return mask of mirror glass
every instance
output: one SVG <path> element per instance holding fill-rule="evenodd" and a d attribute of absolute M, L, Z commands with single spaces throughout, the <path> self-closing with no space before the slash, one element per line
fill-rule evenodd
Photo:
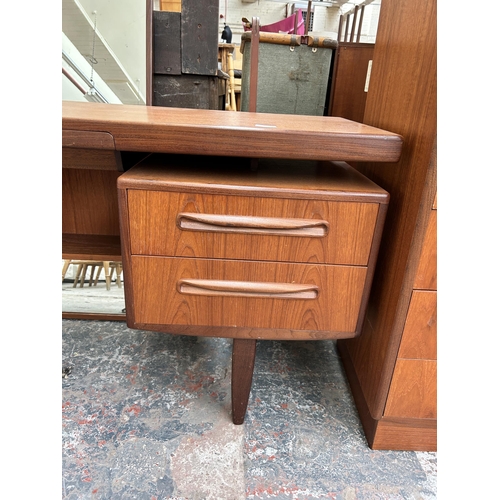
<path fill-rule="evenodd" d="M 62 0 L 62 99 L 68 101 L 96 102 L 118 104 L 146 105 L 147 84 L 152 75 L 147 76 L 148 66 L 148 41 L 153 36 L 147 20 L 149 9 L 181 13 L 182 0 Z M 238 109 L 242 62 L 239 47 L 241 36 L 245 31 L 245 20 L 258 16 L 262 26 L 273 24 L 295 14 L 299 8 L 311 34 L 347 41 L 352 40 L 363 43 L 374 43 L 381 0 L 325 0 L 321 2 L 286 2 L 275 0 L 220 0 L 219 5 L 219 72 L 223 74 L 229 70 L 225 67 L 223 30 L 226 26 L 230 29 L 233 59 L 235 106 L 227 108 L 228 92 L 220 109 Z M 74 150 L 63 157 L 63 227 L 63 232 L 72 235 L 119 235 L 116 205 L 116 187 L 117 171 L 104 173 L 89 163 L 85 164 L 83 151 Z M 63 311 L 65 315 L 101 314 L 122 317 L 125 306 L 123 280 L 119 260 L 68 262 L 63 260 Z M 78 221 L 81 209 L 89 211 L 89 201 L 97 196 L 92 188 L 101 185 L 100 199 L 115 205 L 107 209 L 109 218 L 106 229 L 94 230 L 102 221 L 91 221 L 85 229 Z M 71 255 L 75 260 L 85 258 L 85 252 L 75 248 L 76 253 Z M 363 19 L 362 28 L 353 28 L 355 19 Z M 90 219 L 102 209 L 93 205 Z M 363 7 L 363 16 L 356 14 L 358 6 Z M 361 35 L 354 38 L 353 31 Z M 66 160 L 75 162 L 70 166 Z"/>
<path fill-rule="evenodd" d="M 148 1 L 126 0 L 62 0 L 62 100 L 119 104 L 146 105 L 146 12 Z M 103 318 L 124 319 L 125 301 L 121 261 L 115 256 L 113 260 L 81 260 L 89 257 L 85 253 L 99 254 L 94 249 L 90 250 L 84 235 L 88 235 L 91 242 L 100 235 L 117 239 L 118 232 L 118 219 L 116 193 L 116 178 L 120 172 L 109 170 L 109 164 L 104 172 L 92 164 L 93 156 L 86 150 L 63 150 L 63 232 L 62 288 L 62 305 L 63 317 L 92 317 L 96 314 Z M 81 238 L 68 251 L 68 236 Z M 109 258 L 120 252 L 115 250 L 110 256 L 103 255 L 97 258 Z M 114 161 L 103 157 L 100 162 Z M 69 257 L 73 260 L 63 260 Z"/>
<path fill-rule="evenodd" d="M 125 307 L 122 266 L 120 261 L 87 261 L 74 259 L 74 260 L 62 260 L 62 313 L 118 315 L 123 315 Z"/>

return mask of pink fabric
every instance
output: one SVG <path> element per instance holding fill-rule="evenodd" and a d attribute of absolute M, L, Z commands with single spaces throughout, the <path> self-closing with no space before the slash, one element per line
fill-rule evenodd
<path fill-rule="evenodd" d="M 260 31 L 267 32 L 293 34 L 296 14 L 295 14 L 275 23 L 260 27 Z M 298 18 L 297 33 L 295 34 L 302 35 L 305 33 L 305 25 L 304 21 L 302 17 L 302 11 L 298 8 Z M 251 28 L 244 27 L 244 31 L 251 31 Z"/>

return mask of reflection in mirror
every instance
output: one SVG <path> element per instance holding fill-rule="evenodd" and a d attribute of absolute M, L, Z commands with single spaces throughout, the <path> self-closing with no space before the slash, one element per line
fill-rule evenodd
<path fill-rule="evenodd" d="M 122 265 L 121 261 L 67 260 L 62 261 L 62 313 L 73 313 L 78 315 L 91 314 L 101 314 L 109 316 L 123 315 L 125 307 L 123 281 Z"/>
<path fill-rule="evenodd" d="M 99 0 L 62 0 L 62 68 L 63 72 L 62 93 L 63 100 L 71 100 L 146 105 L 147 74 L 146 65 L 146 15 L 147 1 L 127 0 L 110 0 L 106 2 Z"/>
<path fill-rule="evenodd" d="M 123 155 L 113 150 L 81 149 L 73 147 L 63 147 L 62 245 L 63 255 L 62 298 L 63 317 L 84 318 L 99 317 L 103 319 L 125 319 L 125 304 L 120 257 L 116 180 L 126 165 Z M 62 0 L 62 100 L 134 105 L 145 105 L 149 100 L 151 70 L 149 62 L 151 30 L 147 30 L 153 4 L 152 0 Z"/>
<path fill-rule="evenodd" d="M 153 80 L 153 10 L 180 13 L 181 0 L 62 0 L 62 100 L 144 105 L 152 104 Z M 119 262 L 120 252 L 116 181 L 117 177 L 136 161 L 128 162 L 124 152 L 78 148 L 72 146 L 63 148 L 63 259 L 110 259 L 106 262 Z M 295 8 L 301 8 L 311 34 L 333 37 L 340 41 L 342 36 L 364 43 L 374 43 L 381 0 L 342 0 L 318 2 L 298 2 L 226 0 L 219 2 L 218 30 L 220 63 L 220 71 L 225 72 L 224 61 L 228 59 L 224 46 L 234 45 L 231 69 L 241 71 L 242 63 L 239 45 L 244 29 L 242 19 L 259 16 L 262 24 L 273 23 L 292 14 Z M 69 263 L 63 275 L 63 309 L 65 317 L 89 314 L 121 315 L 124 320 L 124 286 L 116 279 L 117 268 L 109 268 L 113 275 L 106 284 L 104 260 L 96 260 L 94 264 L 88 263 L 82 282 L 83 264 L 79 274 L 79 263 Z M 241 86 L 235 78 L 233 89 L 236 103 L 227 108 L 227 90 L 217 84 L 215 104 L 221 109 L 239 110 L 237 95 Z M 232 30 L 232 44 L 226 44 L 220 37 L 226 24 Z M 196 49 L 193 37 L 188 37 L 188 41 Z M 361 26 L 353 30 L 355 18 Z M 352 81 L 347 81 L 347 89 L 353 88 Z M 200 78 L 196 77 L 194 85 L 197 89 Z M 352 98 L 338 101 L 352 103 Z M 341 84 L 335 86 L 342 90 Z"/>

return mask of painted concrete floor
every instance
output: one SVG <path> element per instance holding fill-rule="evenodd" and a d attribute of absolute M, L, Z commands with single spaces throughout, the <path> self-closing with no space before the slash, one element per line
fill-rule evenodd
<path fill-rule="evenodd" d="M 259 341 L 252 389 L 245 424 L 240 426 L 232 425 L 230 411 L 231 340 L 182 336 L 131 330 L 122 322 L 62 320 L 62 365 L 72 371 L 62 382 L 62 464 L 62 499 L 184 499 L 188 500 L 293 499 L 383 500 L 436 498 L 437 454 L 393 451 L 372 451 L 367 445 L 334 342 L 330 341 L 300 342 Z"/>

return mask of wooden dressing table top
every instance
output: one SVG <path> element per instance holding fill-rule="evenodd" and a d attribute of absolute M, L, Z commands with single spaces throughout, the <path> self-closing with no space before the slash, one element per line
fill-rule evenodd
<path fill-rule="evenodd" d="M 301 116 L 227 111 L 93 103 L 62 101 L 62 112 L 63 146 L 108 149 L 114 145 L 114 149 L 121 151 L 156 152 L 262 158 L 397 162 L 400 156 L 403 142 L 400 135 L 338 117 Z M 102 136 L 103 140 L 96 140 L 96 134 Z"/>

